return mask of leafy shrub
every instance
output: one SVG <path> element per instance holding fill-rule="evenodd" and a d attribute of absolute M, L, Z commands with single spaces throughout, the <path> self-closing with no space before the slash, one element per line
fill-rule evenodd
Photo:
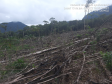
<path fill-rule="evenodd" d="M 6 68 L 15 69 L 18 71 L 20 71 L 20 69 L 22 69 L 26 67 L 26 65 L 25 61 L 21 58 L 22 59 L 17 59 L 17 61 L 12 62 L 14 63 L 9 63 L 6 67 Z"/>
<path fill-rule="evenodd" d="M 103 28 L 101 31 L 102 34 L 104 34 L 108 33 L 108 29 L 107 28 Z"/>
<path fill-rule="evenodd" d="M 87 36 L 89 36 L 89 34 L 84 34 Z"/>
<path fill-rule="evenodd" d="M 14 68 L 17 69 L 21 69 L 25 67 L 26 65 L 24 60 L 23 59 L 19 59 L 13 63 Z"/>
<path fill-rule="evenodd" d="M 7 73 L 7 71 L 0 71 L 0 76 L 1 74 L 0 79 L 3 79 Z"/>
<path fill-rule="evenodd" d="M 1 70 L 0 73 L 0 79 L 4 79 L 6 76 L 10 74 L 10 72 L 13 73 L 11 72 L 12 70 L 14 74 L 15 73 L 19 72 L 20 70 L 21 72 L 21 69 L 25 68 L 27 64 L 25 62 L 22 58 L 21 59 L 17 59 L 16 61 L 9 63 L 6 67 L 5 66 L 6 70 Z M 3 68 L 1 66 L 0 64 L 0 68 Z"/>
<path fill-rule="evenodd" d="M 89 26 L 87 26 L 88 30 L 87 30 L 90 35 L 94 30 L 94 29 Z"/>
<path fill-rule="evenodd" d="M 107 52 L 102 54 L 105 62 L 106 63 L 106 67 L 111 71 L 112 71 L 112 52 Z"/>
<path fill-rule="evenodd" d="M 82 35 L 79 35 L 78 33 L 77 38 L 79 38 L 80 39 Z"/>

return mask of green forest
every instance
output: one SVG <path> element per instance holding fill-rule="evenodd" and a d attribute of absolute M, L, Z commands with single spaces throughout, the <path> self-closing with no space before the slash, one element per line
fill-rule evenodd
<path fill-rule="evenodd" d="M 8 38 L 6 37 L 17 38 L 32 37 L 34 36 L 37 37 L 47 36 L 51 34 L 64 33 L 62 32 L 74 31 L 83 30 L 84 28 L 84 19 L 82 20 L 64 21 L 58 21 L 54 18 L 53 17 L 48 20 L 50 20 L 50 24 L 49 22 L 45 20 L 44 22 L 43 20 L 44 24 L 45 25 L 38 24 L 40 25 L 33 26 L 35 25 L 25 27 L 23 30 L 19 30 L 16 32 L 11 31 L 3 33 L 0 32 L 0 38 Z M 101 15 L 97 18 L 86 19 L 86 21 L 85 25 L 88 25 L 88 27 L 92 28 L 101 26 L 103 24 L 101 23 L 108 22 L 112 22 L 112 20 L 109 18 L 112 17 L 112 14 L 108 15 L 103 14 Z M 6 27 L 7 26 L 4 26 L 4 30 Z M 87 15 L 90 16 L 92 15 Z M 87 29 L 87 26 L 86 27 Z"/>

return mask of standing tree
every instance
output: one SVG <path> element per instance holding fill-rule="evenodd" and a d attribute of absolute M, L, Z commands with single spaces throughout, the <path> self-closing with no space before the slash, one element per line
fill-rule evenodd
<path fill-rule="evenodd" d="M 55 18 L 51 17 L 49 20 L 51 23 L 51 34 L 53 31 L 53 25 L 55 22 Z"/>
<path fill-rule="evenodd" d="M 45 20 L 44 21 L 43 20 L 44 24 L 48 24 L 49 22 Z"/>
<path fill-rule="evenodd" d="M 48 20 L 52 23 L 55 21 L 55 18 L 52 17 Z"/>
<path fill-rule="evenodd" d="M 91 3 L 92 4 L 96 2 L 92 0 L 87 0 L 85 7 L 85 15 L 86 17 L 86 13 L 87 9 L 89 14 L 89 8 Z M 84 31 L 85 29 L 85 17 L 84 19 Z M 88 16 L 87 17 L 88 19 Z"/>
<path fill-rule="evenodd" d="M 5 30 L 4 34 L 6 38 L 8 37 L 7 32 L 6 34 L 7 24 L 9 23 L 4 23 L 0 24 L 0 26 Z"/>

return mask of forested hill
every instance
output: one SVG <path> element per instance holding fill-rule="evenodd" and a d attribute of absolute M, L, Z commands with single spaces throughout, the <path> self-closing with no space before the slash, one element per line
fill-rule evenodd
<path fill-rule="evenodd" d="M 0 31 L 0 38 L 3 38 L 8 37 L 6 35 L 13 37 L 23 38 L 25 36 L 29 37 L 36 36 L 36 37 L 41 36 L 41 37 L 44 36 L 48 36 L 46 35 L 61 33 L 71 31 L 83 30 L 84 28 L 84 20 L 80 20 L 66 21 L 58 21 L 54 18 L 52 18 L 54 17 L 50 18 L 50 23 L 47 22 L 49 21 L 42 21 L 46 24 L 42 25 L 41 24 L 34 26 L 35 25 L 30 26 L 26 26 L 26 25 L 20 22 L 11 22 L 7 24 L 3 23 L 1 24 L 3 25 L 7 25 L 3 28 L 0 27 L 0 30 L 5 33 L 1 33 Z M 104 23 L 105 21 L 111 23 L 112 23 L 112 19 L 109 17 L 112 17 L 112 14 L 109 15 L 104 17 L 103 18 L 101 14 L 99 17 L 100 18 L 96 18 L 88 19 L 86 20 L 85 24 L 90 26 L 90 28 L 98 27 Z M 5 28 L 7 26 L 6 30 L 6 33 L 5 30 Z"/>
<path fill-rule="evenodd" d="M 24 28 L 25 27 L 27 26 L 21 22 L 9 22 L 7 23 L 1 23 L 0 26 L 1 24 L 0 29 L 1 32 L 5 32 L 6 29 L 6 32 L 11 31 L 13 31 L 14 32 Z"/>
<path fill-rule="evenodd" d="M 91 12 L 85 16 L 84 17 L 83 19 L 91 19 L 101 17 L 99 16 L 104 17 L 107 15 L 108 15 L 112 14 L 112 5 L 111 5 L 98 11 L 95 11 Z M 103 16 L 101 16 L 101 15 L 102 15 Z"/>
<path fill-rule="evenodd" d="M 7 28 L 6 31 L 9 31 L 10 29 L 11 28 L 14 30 L 10 32 L 0 33 L 0 37 L 4 38 L 6 37 L 6 33 L 7 35 L 12 37 L 12 36 L 20 38 L 23 38 L 25 36 L 31 37 L 33 36 L 37 36 L 35 37 L 42 36 L 40 37 L 44 36 L 48 36 L 46 35 L 61 33 L 71 31 L 83 30 L 84 28 L 84 20 L 75 20 L 67 22 L 68 21 L 58 21 L 54 18 L 50 18 L 51 20 L 51 21 L 49 24 L 48 21 L 42 21 L 46 23 L 43 25 L 40 24 L 35 26 L 34 25 L 30 26 L 27 26 L 21 23 L 17 23 L 21 25 L 17 26 L 16 22 L 14 26 L 14 24 L 12 21 L 12 23 L 14 27 L 11 27 Z M 99 18 L 90 19 L 86 20 L 85 24 L 90 26 L 90 28 L 98 27 L 104 23 L 106 20 L 107 24 L 108 22 L 111 23 L 112 23 L 112 19 L 109 17 L 112 17 L 112 14 L 109 15 L 104 17 L 100 17 L 102 16 L 101 14 Z M 5 31 L 5 29 L 2 28 L 2 31 Z M 8 25 L 12 24 L 10 23 L 11 24 L 6 24 Z M 12 32 L 15 31 L 17 32 Z M 17 30 L 18 28 L 18 32 Z"/>

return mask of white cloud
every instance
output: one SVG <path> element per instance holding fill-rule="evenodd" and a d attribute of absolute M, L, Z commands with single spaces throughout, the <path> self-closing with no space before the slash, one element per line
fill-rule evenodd
<path fill-rule="evenodd" d="M 4 17 L 9 18 L 11 17 L 7 15 Z"/>

